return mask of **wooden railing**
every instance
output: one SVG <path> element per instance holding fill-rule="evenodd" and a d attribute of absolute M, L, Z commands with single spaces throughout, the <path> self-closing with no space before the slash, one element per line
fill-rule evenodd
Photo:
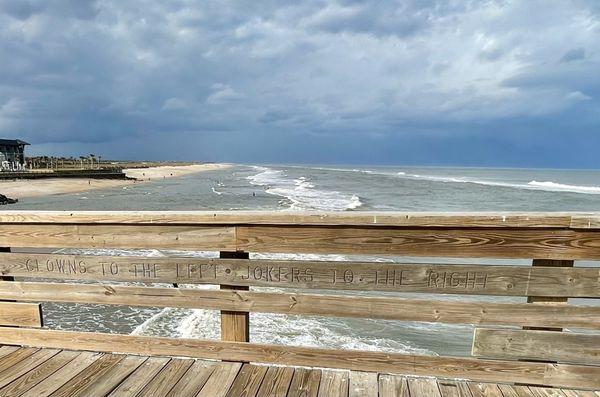
<path fill-rule="evenodd" d="M 600 298 L 600 267 L 573 267 L 574 260 L 600 260 L 600 214 L 541 213 L 519 214 L 346 213 L 326 214 L 239 212 L 0 212 L 0 246 L 13 248 L 0 254 L 0 319 L 0 343 L 150 355 L 173 355 L 212 359 L 335 368 L 579 388 L 600 388 L 600 307 L 568 304 L 567 298 Z M 477 325 L 471 357 L 428 356 L 249 343 L 249 312 L 364 318 Z M 43 329 L 39 302 L 71 302 L 139 306 L 221 310 L 222 340 L 175 339 Z M 468 264 L 360 262 L 249 259 L 248 252 L 342 254 L 378 256 L 403 256 L 532 259 L 535 266 L 500 265 Z M 220 258 L 91 256 L 24 252 L 23 248 L 99 248 L 140 248 L 221 251 Z M 294 291 L 314 289 L 528 297 L 528 303 L 504 303 L 435 299 L 416 299 L 393 295 L 370 296 L 303 293 Z M 160 287 L 151 283 L 222 285 L 220 290 Z M 288 293 L 251 291 L 248 287 L 294 288 Z M 113 282 L 142 281 L 144 286 Z"/>

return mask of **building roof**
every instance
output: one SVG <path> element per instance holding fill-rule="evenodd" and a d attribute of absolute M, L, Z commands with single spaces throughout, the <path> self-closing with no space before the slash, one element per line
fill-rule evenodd
<path fill-rule="evenodd" d="M 30 144 L 24 141 L 17 139 L 0 139 L 0 145 L 9 146 L 15 146 L 26 145 L 30 145 Z"/>

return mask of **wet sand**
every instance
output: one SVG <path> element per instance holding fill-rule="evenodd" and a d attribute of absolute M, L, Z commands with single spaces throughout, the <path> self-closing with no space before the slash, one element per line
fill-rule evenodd
<path fill-rule="evenodd" d="M 164 166 L 145 168 L 123 169 L 127 176 L 138 180 L 122 180 L 75 178 L 57 178 L 30 180 L 0 181 L 0 193 L 11 198 L 18 198 L 42 196 L 57 194 L 83 192 L 93 190 L 132 185 L 135 183 L 143 183 L 191 174 L 201 172 L 223 169 L 230 167 L 228 164 L 196 164 L 198 165 L 176 166 Z"/>

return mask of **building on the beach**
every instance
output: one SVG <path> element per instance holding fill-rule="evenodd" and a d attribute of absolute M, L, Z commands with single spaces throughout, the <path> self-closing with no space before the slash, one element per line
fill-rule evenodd
<path fill-rule="evenodd" d="M 22 171 L 26 169 L 25 156 L 24 152 L 25 146 L 30 144 L 18 139 L 0 139 L 0 167 L 2 171 Z"/>

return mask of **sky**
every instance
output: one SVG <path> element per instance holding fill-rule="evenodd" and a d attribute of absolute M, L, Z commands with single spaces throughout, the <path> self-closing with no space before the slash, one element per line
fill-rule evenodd
<path fill-rule="evenodd" d="M 224 161 L 246 163 L 307 163 L 437 165 L 577 168 L 600 168 L 600 0 L 376 1 L 116 0 L 0 0 L 0 138 L 20 138 L 32 144 L 27 153 L 72 156 L 94 153 L 108 159 Z"/>

